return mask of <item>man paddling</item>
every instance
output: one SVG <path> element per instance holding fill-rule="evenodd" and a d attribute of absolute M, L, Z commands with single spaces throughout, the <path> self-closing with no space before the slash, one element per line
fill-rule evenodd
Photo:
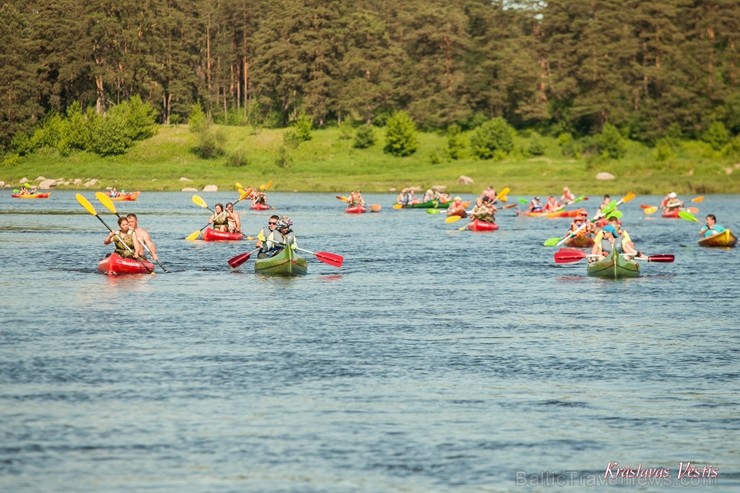
<path fill-rule="evenodd" d="M 717 224 L 716 220 L 716 216 L 713 214 L 707 214 L 705 221 L 705 226 L 701 229 L 699 234 L 704 237 L 708 237 L 724 232 L 725 228 L 722 226 Z"/>
<path fill-rule="evenodd" d="M 152 257 L 156 261 L 158 261 L 158 257 L 156 251 L 156 247 L 149 234 L 146 230 L 138 226 L 138 219 L 135 213 L 131 213 L 126 216 L 130 229 L 132 229 L 139 242 L 145 249 L 149 251 Z"/>

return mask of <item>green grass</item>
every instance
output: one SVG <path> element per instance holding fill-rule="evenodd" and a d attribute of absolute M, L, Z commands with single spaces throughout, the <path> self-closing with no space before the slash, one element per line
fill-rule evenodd
<path fill-rule="evenodd" d="M 239 168 L 227 167 L 225 157 L 212 160 L 201 159 L 191 152 L 196 139 L 186 126 L 162 126 L 153 138 L 139 143 L 125 155 L 105 158 L 87 153 L 77 153 L 64 157 L 53 150 L 45 150 L 17 159 L 6 159 L 0 167 L 0 179 L 16 187 L 23 177 L 32 181 L 39 177 L 89 180 L 96 177 L 100 182 L 96 189 L 114 186 L 128 190 L 180 190 L 184 187 L 201 188 L 209 183 L 231 191 L 236 181 L 248 186 L 257 186 L 271 180 L 276 191 L 345 192 L 358 188 L 366 192 L 385 192 L 409 186 L 426 187 L 444 184 L 451 193 L 477 194 L 489 184 L 497 188 L 509 186 L 514 194 L 559 194 L 565 184 L 578 194 L 626 193 L 630 190 L 640 194 L 687 193 L 740 193 L 740 164 L 715 152 L 702 142 L 685 142 L 670 160 L 656 161 L 654 150 L 633 142 L 629 143 L 627 157 L 617 161 L 601 159 L 571 159 L 563 157 L 555 139 L 541 137 L 547 155 L 525 159 L 519 151 L 503 161 L 481 161 L 469 157 L 433 164 L 432 155 L 444 156 L 446 137 L 432 133 L 419 133 L 419 149 L 413 156 L 402 158 L 391 157 L 383 152 L 384 135 L 382 129 L 375 129 L 378 142 L 369 149 L 360 150 L 352 148 L 352 140 L 341 139 L 339 129 L 315 130 L 312 139 L 289 151 L 290 164 L 282 169 L 276 163 L 286 130 L 256 130 L 246 127 L 217 127 L 224 136 L 226 153 L 241 152 L 247 157 L 247 166 Z M 618 177 L 612 181 L 597 181 L 594 176 L 603 170 Z M 473 178 L 473 185 L 456 184 L 460 174 Z M 518 136 L 517 149 L 526 149 L 527 140 Z M 69 183 L 58 188 L 83 188 Z M 179 181 L 182 176 L 193 182 Z"/>

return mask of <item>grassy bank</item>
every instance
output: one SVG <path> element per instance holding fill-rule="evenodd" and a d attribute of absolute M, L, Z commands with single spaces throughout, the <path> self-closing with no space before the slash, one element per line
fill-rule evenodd
<path fill-rule="evenodd" d="M 578 194 L 623 193 L 630 190 L 640 194 L 662 194 L 668 191 L 683 193 L 740 193 L 740 164 L 711 150 L 706 144 L 686 141 L 672 158 L 656 161 L 654 149 L 630 142 L 626 157 L 618 161 L 594 159 L 568 159 L 563 157 L 554 139 L 542 138 L 546 155 L 527 159 L 518 152 L 503 161 L 483 161 L 467 158 L 452 161 L 443 158 L 437 165 L 431 156 L 443 156 L 447 139 L 439 134 L 419 133 L 419 149 L 412 157 L 396 158 L 383 153 L 383 131 L 376 128 L 377 143 L 369 149 L 353 149 L 351 139 L 342 139 L 338 129 L 315 130 L 311 140 L 288 152 L 288 163 L 284 168 L 277 164 L 285 130 L 254 130 L 244 127 L 219 127 L 224 136 L 227 154 L 241 152 L 247 157 L 247 165 L 243 167 L 228 167 L 226 158 L 204 161 L 191 152 L 196 140 L 186 126 L 162 126 L 155 137 L 139 143 L 125 155 L 106 158 L 79 152 L 63 158 L 53 149 L 6 162 L 0 167 L 0 179 L 16 187 L 23 177 L 33 181 L 39 176 L 56 179 L 87 181 L 94 178 L 100 181 L 96 189 L 113 186 L 128 190 L 180 190 L 185 187 L 201 188 L 213 183 L 221 189 L 233 189 L 235 181 L 254 186 L 273 180 L 273 191 L 344 192 L 358 188 L 368 192 L 383 192 L 408 186 L 426 187 L 444 184 L 449 192 L 477 194 L 490 183 L 498 188 L 509 186 L 516 194 L 558 194 L 565 184 Z M 598 172 L 609 172 L 617 177 L 614 181 L 598 181 L 595 177 Z M 470 185 L 457 184 L 460 175 L 471 177 L 475 182 Z M 517 149 L 527 148 L 527 139 L 517 138 Z M 59 188 L 83 188 L 69 183 Z"/>

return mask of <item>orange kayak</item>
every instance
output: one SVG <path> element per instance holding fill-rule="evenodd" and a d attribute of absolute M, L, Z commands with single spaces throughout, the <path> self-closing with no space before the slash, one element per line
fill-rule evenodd
<path fill-rule="evenodd" d="M 707 237 L 702 238 L 698 242 L 699 246 L 710 247 L 734 247 L 737 242 L 737 238 L 728 228 L 726 230 L 720 233 Z"/>

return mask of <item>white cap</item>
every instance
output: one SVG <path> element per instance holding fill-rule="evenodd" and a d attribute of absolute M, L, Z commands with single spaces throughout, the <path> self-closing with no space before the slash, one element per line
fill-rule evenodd
<path fill-rule="evenodd" d="M 676 198 L 677 196 L 678 195 L 674 192 L 672 192 L 669 194 L 669 198 Z"/>

